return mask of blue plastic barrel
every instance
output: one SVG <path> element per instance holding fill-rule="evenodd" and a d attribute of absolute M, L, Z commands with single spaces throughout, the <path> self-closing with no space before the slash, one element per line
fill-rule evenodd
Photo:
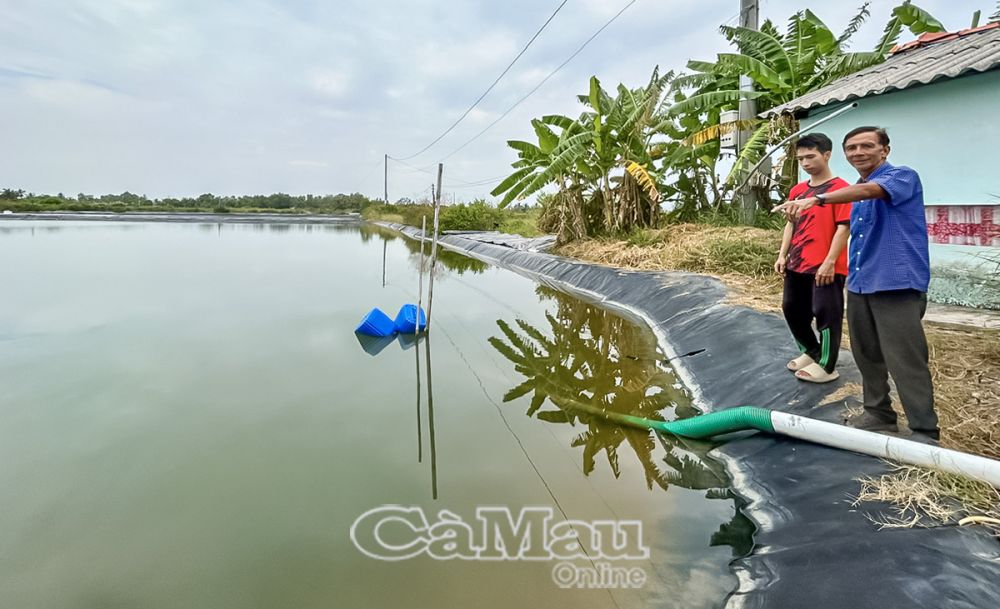
<path fill-rule="evenodd" d="M 404 304 L 400 309 L 394 321 L 396 331 L 402 334 L 413 334 L 417 329 L 417 306 L 413 304 Z M 426 318 L 422 308 L 419 312 L 419 331 L 423 331 L 426 326 Z"/>
<path fill-rule="evenodd" d="M 395 322 L 377 307 L 366 314 L 354 332 L 366 335 L 379 337 L 390 336 L 394 334 L 395 330 Z"/>

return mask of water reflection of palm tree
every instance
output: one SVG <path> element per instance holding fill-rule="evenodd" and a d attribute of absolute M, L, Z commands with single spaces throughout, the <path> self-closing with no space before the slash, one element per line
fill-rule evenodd
<path fill-rule="evenodd" d="M 521 320 L 516 320 L 517 329 L 501 319 L 497 323 L 504 336 L 490 338 L 491 345 L 513 363 L 526 380 L 505 394 L 504 401 L 509 402 L 531 394 L 527 414 L 551 423 L 581 422 L 588 428 L 573 440 L 572 445 L 583 449 L 583 470 L 587 474 L 594 470 L 596 454 L 604 452 L 615 477 L 620 475 L 618 448 L 624 442 L 631 446 L 645 469 L 647 486 L 657 485 L 664 489 L 692 470 L 689 460 L 678 456 L 673 472 L 663 470 L 650 458 L 656 442 L 650 433 L 609 423 L 574 406 L 578 404 L 661 421 L 661 411 L 673 411 L 676 416 L 691 416 L 690 407 L 684 408 L 687 400 L 671 373 L 657 366 L 656 344 L 650 335 L 622 319 L 548 289 L 540 288 L 541 295 L 556 300 L 556 314 L 546 314 L 549 335 Z M 712 488 L 725 486 L 720 479 Z M 543 409 L 547 401 L 555 408 Z"/>
<path fill-rule="evenodd" d="M 504 320 L 496 321 L 503 336 L 489 338 L 493 347 L 512 363 L 525 380 L 504 394 L 503 402 L 512 402 L 524 398 L 528 400 L 527 414 L 552 424 L 582 424 L 587 428 L 572 440 L 571 445 L 582 449 L 583 470 L 588 476 L 595 468 L 597 455 L 603 452 L 615 477 L 620 477 L 620 447 L 624 443 L 631 447 L 642 466 L 648 489 L 657 486 L 666 490 L 671 484 L 704 491 L 711 499 L 734 499 L 722 464 L 706 456 L 715 445 L 668 436 L 659 437 L 666 452 L 661 465 L 652 456 L 658 439 L 651 432 L 619 426 L 586 411 L 593 408 L 656 420 L 686 418 L 697 414 L 673 373 L 659 366 L 660 357 L 652 333 L 608 312 L 545 287 L 538 287 L 539 296 L 556 302 L 555 314 L 546 314 L 548 327 L 545 332 L 518 318 L 513 326 Z M 732 545 L 736 552 L 743 553 L 748 549 L 750 524 L 738 513 L 734 521 L 722 526 L 713 537 L 713 543 Z"/>

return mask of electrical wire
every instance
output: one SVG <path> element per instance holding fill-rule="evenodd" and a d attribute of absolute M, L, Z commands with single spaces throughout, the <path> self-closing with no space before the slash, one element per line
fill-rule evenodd
<path fill-rule="evenodd" d="M 471 181 L 449 176 L 449 182 L 443 185 L 454 188 L 457 183 L 463 187 L 471 187 L 488 185 L 507 177 L 507 173 L 501 176 L 480 179 Z M 389 156 L 389 159 L 413 171 L 423 173 L 435 177 L 437 172 L 421 168 L 395 158 Z"/>
<path fill-rule="evenodd" d="M 632 0 L 606 22 L 564 61 L 537 84 L 534 88 L 521 98 L 505 111 L 494 121 L 470 139 L 438 161 L 442 162 L 460 151 L 480 137 L 506 117 L 506 116 L 538 90 L 551 78 L 574 59 L 578 55 L 600 34 L 615 21 L 629 8 L 639 0 Z"/>
<path fill-rule="evenodd" d="M 396 160 L 408 160 L 413 158 L 422 154 L 435 145 L 456 127 L 493 89 L 523 55 L 566 4 L 569 0 L 563 0 L 527 43 L 502 72 L 468 109 L 451 125 L 441 134 L 426 146 L 417 152 L 408 156 L 395 159 Z"/>

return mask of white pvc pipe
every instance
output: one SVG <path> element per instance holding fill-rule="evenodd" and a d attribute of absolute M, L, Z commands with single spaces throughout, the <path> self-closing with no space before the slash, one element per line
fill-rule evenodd
<path fill-rule="evenodd" d="M 771 419 L 775 432 L 816 443 L 908 464 L 932 468 L 986 482 L 1000 489 L 1000 461 L 895 437 L 857 429 L 772 410 Z"/>

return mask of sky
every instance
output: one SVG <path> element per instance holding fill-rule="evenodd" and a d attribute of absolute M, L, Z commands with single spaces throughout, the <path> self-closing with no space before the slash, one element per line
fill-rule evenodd
<path fill-rule="evenodd" d="M 0 0 L 0 188 L 21 188 L 35 193 L 100 194 L 128 191 L 158 198 L 172 196 L 359 192 L 380 199 L 383 189 L 383 154 L 405 159 L 433 141 L 478 98 L 558 6 L 562 0 L 384 0 L 380 2 L 277 0 Z M 451 153 L 486 127 L 567 58 L 630 0 L 570 0 L 498 85 L 449 135 L 405 165 L 389 161 L 389 199 L 427 197 L 437 164 L 445 156 L 444 193 L 460 201 L 483 196 L 506 175 L 515 156 L 504 141 L 535 138 L 529 120 L 547 114 L 579 115 L 576 95 L 586 92 L 590 75 L 597 75 L 608 90 L 621 82 L 633 87 L 645 84 L 654 68 L 682 70 L 688 59 L 709 59 L 729 49 L 717 26 L 738 20 L 739 0 L 638 0 L 572 61 L 504 119 L 455 155 Z M 761 0 L 761 16 L 782 25 L 793 12 L 809 8 L 839 33 L 863 1 Z M 915 0 L 951 30 L 968 27 L 975 9 L 987 16 L 997 8 L 991 0 Z M 896 0 L 873 0 L 869 22 L 854 39 L 852 50 L 868 50 L 875 44 Z"/>

